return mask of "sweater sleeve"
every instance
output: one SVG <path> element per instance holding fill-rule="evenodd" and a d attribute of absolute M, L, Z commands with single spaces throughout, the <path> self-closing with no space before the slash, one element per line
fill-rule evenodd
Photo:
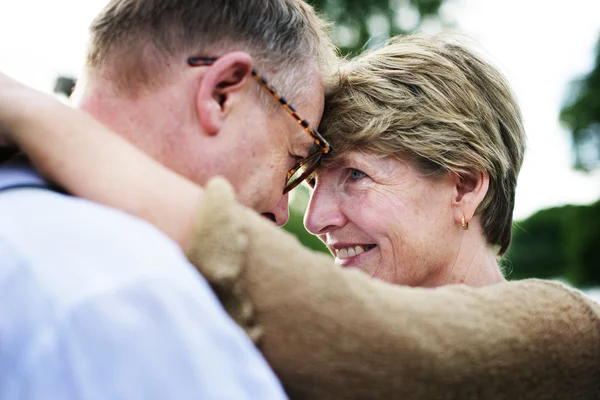
<path fill-rule="evenodd" d="M 217 179 L 208 184 L 198 217 L 194 243 L 188 257 L 213 286 L 230 315 L 251 335 L 293 399 L 600 399 L 600 306 L 580 293 L 557 283 L 533 280 L 498 284 L 482 288 L 471 288 L 457 285 L 431 289 L 401 287 L 378 281 L 358 271 L 344 270 L 335 265 L 330 257 L 303 248 L 296 239 L 263 218 L 236 203 L 232 190 L 224 180 Z"/>

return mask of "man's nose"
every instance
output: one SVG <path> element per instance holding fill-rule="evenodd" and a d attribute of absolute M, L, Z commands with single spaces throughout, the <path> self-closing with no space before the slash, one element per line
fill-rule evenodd
<path fill-rule="evenodd" d="M 336 228 L 344 226 L 347 220 L 344 214 L 340 209 L 339 199 L 334 194 L 332 190 L 325 189 L 321 186 L 317 185 L 311 195 L 307 209 L 304 218 L 305 229 L 314 235 L 319 235 L 327 233 Z"/>
<path fill-rule="evenodd" d="M 289 218 L 289 209 L 288 205 L 289 195 L 285 193 L 281 198 L 277 205 L 272 209 L 268 212 L 263 214 L 266 218 L 270 219 L 274 222 L 279 226 L 283 226 L 288 222 Z"/>

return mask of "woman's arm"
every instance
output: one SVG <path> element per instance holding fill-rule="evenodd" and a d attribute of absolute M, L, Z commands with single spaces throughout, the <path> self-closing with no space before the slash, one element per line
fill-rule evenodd
<path fill-rule="evenodd" d="M 197 223 L 196 237 L 188 256 L 213 286 L 233 318 L 251 333 L 261 333 L 257 344 L 293 399 L 546 399 L 596 398 L 600 393 L 600 307 L 581 294 L 556 283 L 533 280 L 505 283 L 479 288 L 454 285 L 435 289 L 401 287 L 372 279 L 364 273 L 340 268 L 325 254 L 308 251 L 292 236 L 235 202 L 232 189 L 222 180 L 213 180 L 207 185 Z"/>
<path fill-rule="evenodd" d="M 8 142 L 7 138 L 16 143 L 28 156 L 41 173 L 75 195 L 122 210 L 149 221 L 175 240 L 183 249 L 187 249 L 192 230 L 194 217 L 203 192 L 201 188 L 150 158 L 124 139 L 111 131 L 84 112 L 67 106 L 52 97 L 29 88 L 0 73 L 0 139 Z"/>

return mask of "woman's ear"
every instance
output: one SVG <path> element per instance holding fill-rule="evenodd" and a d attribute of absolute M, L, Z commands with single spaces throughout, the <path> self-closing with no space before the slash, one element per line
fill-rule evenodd
<path fill-rule="evenodd" d="M 472 220 L 479 205 L 486 196 L 489 186 L 489 174 L 483 170 L 478 172 L 472 172 L 461 174 L 452 173 L 452 178 L 454 186 L 454 190 L 452 202 L 452 206 L 455 220 L 458 223 L 462 223 L 462 217 L 467 225 Z"/>
<path fill-rule="evenodd" d="M 240 99 L 248 93 L 247 84 L 251 78 L 252 68 L 252 59 L 248 53 L 238 51 L 228 53 L 217 58 L 215 62 L 206 69 L 196 95 L 196 108 L 199 121 L 204 131 L 211 136 L 217 135 L 221 129 L 226 119 Z"/>

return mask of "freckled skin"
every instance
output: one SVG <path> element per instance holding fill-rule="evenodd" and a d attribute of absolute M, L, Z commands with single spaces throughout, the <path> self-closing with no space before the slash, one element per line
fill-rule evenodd
<path fill-rule="evenodd" d="M 409 163 L 396 159 L 358 153 L 351 153 L 335 164 L 322 169 L 316 174 L 315 184 L 305 221 L 308 230 L 317 235 L 326 243 L 336 242 L 378 245 L 374 249 L 364 254 L 356 267 L 377 278 L 394 283 L 415 286 L 430 286 L 439 276 L 452 270 L 460 248 L 462 235 L 455 221 L 451 207 L 453 184 L 450 176 L 433 179 L 424 177 Z"/>

